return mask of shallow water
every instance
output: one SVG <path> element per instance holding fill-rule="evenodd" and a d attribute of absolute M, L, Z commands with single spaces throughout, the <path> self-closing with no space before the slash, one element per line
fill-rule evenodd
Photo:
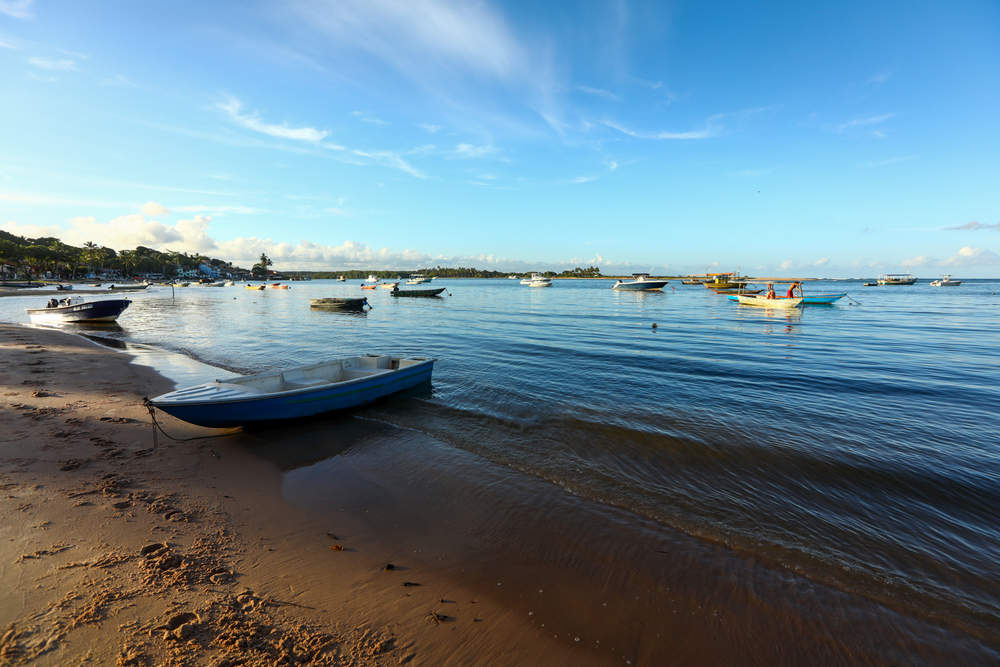
<path fill-rule="evenodd" d="M 363 352 L 387 352 L 437 357 L 432 394 L 385 402 L 362 411 L 364 416 L 424 432 L 451 446 L 561 486 L 579 496 L 621 508 L 699 537 L 722 543 L 826 583 L 996 643 L 1000 642 L 1000 521 L 1000 360 L 1000 281 L 968 281 L 958 288 L 906 287 L 863 288 L 859 282 L 808 283 L 807 292 L 847 291 L 860 305 L 812 306 L 786 313 L 741 306 L 700 287 L 668 287 L 664 293 L 618 293 L 605 281 L 559 281 L 550 289 L 530 289 L 512 280 L 435 280 L 452 294 L 439 299 L 394 299 L 384 290 L 361 292 L 357 284 L 318 281 L 293 283 L 292 290 L 253 292 L 241 288 L 154 288 L 134 296 L 118 327 L 105 328 L 100 335 L 164 347 L 239 371 L 255 371 Z M 375 308 L 364 315 L 309 310 L 309 297 L 367 295 Z M 24 310 L 43 296 L 0 298 L 0 320 L 25 322 Z"/>

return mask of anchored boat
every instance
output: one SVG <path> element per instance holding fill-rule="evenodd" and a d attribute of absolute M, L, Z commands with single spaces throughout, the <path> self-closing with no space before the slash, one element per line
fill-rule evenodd
<path fill-rule="evenodd" d="M 364 309 L 364 306 L 369 305 L 366 297 L 350 298 L 318 298 L 310 299 L 310 308 L 320 308 L 334 310 L 349 310 L 360 311 Z"/>
<path fill-rule="evenodd" d="M 415 289 L 401 290 L 394 288 L 390 293 L 391 296 L 396 297 L 434 297 L 444 292 L 446 288 Z"/>
<path fill-rule="evenodd" d="M 661 290 L 670 281 L 662 280 L 655 280 L 651 279 L 648 273 L 634 273 L 632 281 L 627 281 L 617 280 L 611 289 L 631 291 L 644 291 Z"/>
<path fill-rule="evenodd" d="M 38 309 L 25 309 L 32 322 L 45 323 L 72 322 L 108 322 L 115 321 L 131 302 L 126 299 L 108 299 L 88 301 L 81 297 L 73 297 L 61 299 L 50 299 L 46 307 Z"/>
<path fill-rule="evenodd" d="M 914 285 L 918 279 L 911 274 L 907 273 L 905 274 L 884 274 L 877 279 L 878 285 L 886 286 L 887 285 Z"/>
<path fill-rule="evenodd" d="M 942 286 L 960 286 L 963 281 L 957 280 L 953 280 L 950 275 L 945 275 L 940 279 L 931 281 L 930 285 L 939 287 Z"/>
<path fill-rule="evenodd" d="M 384 355 L 362 355 L 291 368 L 282 371 L 230 378 L 179 389 L 150 399 L 148 404 L 180 419 L 201 426 L 218 428 L 307 417 L 331 411 L 353 408 L 430 381 L 435 359 Z"/>
<path fill-rule="evenodd" d="M 802 298 L 802 305 L 829 305 L 848 295 L 845 293 L 830 293 L 828 294 L 822 294 L 804 295 Z M 733 294 L 728 297 L 730 300 L 737 301 L 739 295 Z M 742 294 L 750 294 L 748 291 Z"/>
<path fill-rule="evenodd" d="M 789 309 L 801 306 L 804 298 L 800 297 L 789 298 L 787 297 L 780 297 L 768 298 L 767 296 L 751 295 L 735 295 L 740 304 L 761 307 L 770 308 Z"/>

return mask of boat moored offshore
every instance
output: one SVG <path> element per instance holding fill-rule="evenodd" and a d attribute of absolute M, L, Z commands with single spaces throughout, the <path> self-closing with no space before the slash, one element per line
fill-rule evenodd
<path fill-rule="evenodd" d="M 957 280 L 953 280 L 950 275 L 945 275 L 941 278 L 930 282 L 930 285 L 938 287 L 943 286 L 960 286 L 963 281 Z"/>
<path fill-rule="evenodd" d="M 631 291 L 646 291 L 661 290 L 670 281 L 664 280 L 657 280 L 651 279 L 648 273 L 633 273 L 633 280 L 627 281 L 617 280 L 611 289 Z"/>
<path fill-rule="evenodd" d="M 45 308 L 25 309 L 32 322 L 42 323 L 79 322 L 113 322 L 132 303 L 126 299 L 104 299 L 92 301 L 88 301 L 81 297 L 73 297 L 61 299 L 50 299 Z"/>
<path fill-rule="evenodd" d="M 877 283 L 882 286 L 893 285 L 914 285 L 918 279 L 911 274 L 907 273 L 905 274 L 884 274 L 877 279 Z"/>

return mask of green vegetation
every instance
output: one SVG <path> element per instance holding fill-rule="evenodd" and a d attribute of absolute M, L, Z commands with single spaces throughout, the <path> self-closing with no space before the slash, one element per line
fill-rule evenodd
<path fill-rule="evenodd" d="M 164 252 L 141 246 L 134 249 L 117 251 L 88 241 L 83 247 L 70 246 L 53 237 L 31 238 L 16 236 L 0 230 L 0 274 L 7 278 L 37 279 L 47 273 L 60 280 L 69 280 L 92 273 L 115 272 L 123 276 L 142 274 L 161 274 L 172 277 L 180 270 L 194 270 L 204 263 L 226 273 L 246 272 L 223 260 L 204 256 L 170 251 Z"/>

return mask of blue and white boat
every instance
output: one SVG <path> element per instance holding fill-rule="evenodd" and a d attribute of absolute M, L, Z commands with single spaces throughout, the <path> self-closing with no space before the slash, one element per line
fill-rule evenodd
<path fill-rule="evenodd" d="M 834 303 L 840 299 L 845 297 L 848 293 L 829 293 L 825 294 L 803 295 L 801 305 L 829 305 Z M 739 294 L 734 294 L 729 296 L 729 300 L 739 301 Z"/>
<path fill-rule="evenodd" d="M 69 297 L 61 299 L 50 298 L 45 308 L 25 309 L 32 322 L 46 324 L 80 322 L 113 322 L 132 303 L 126 299 L 107 299 L 88 301 L 81 297 Z"/>
<path fill-rule="evenodd" d="M 637 291 L 646 291 L 661 290 L 669 282 L 665 280 L 657 280 L 651 279 L 648 273 L 634 273 L 631 281 L 617 280 L 611 288 L 618 290 Z"/>
<path fill-rule="evenodd" d="M 338 359 L 258 375 L 238 376 L 176 390 L 148 400 L 151 405 L 181 420 L 202 426 L 217 428 L 308 417 L 327 412 L 352 408 L 367 404 L 386 396 L 427 383 L 431 380 L 434 359 L 415 357 L 408 358 L 385 355 L 365 355 Z"/>

